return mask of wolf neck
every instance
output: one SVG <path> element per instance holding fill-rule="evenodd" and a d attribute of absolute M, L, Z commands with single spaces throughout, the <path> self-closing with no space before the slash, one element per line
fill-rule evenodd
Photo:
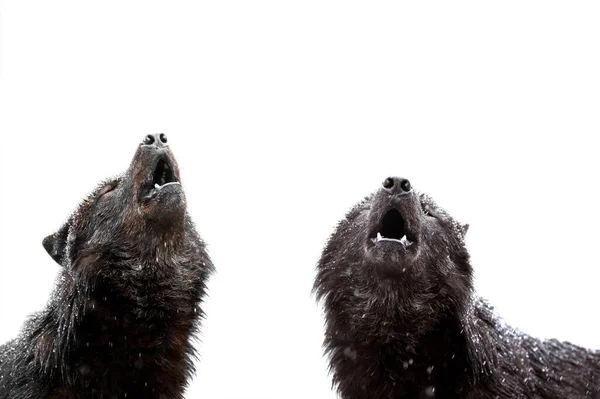
<path fill-rule="evenodd" d="M 63 271 L 52 300 L 43 314 L 32 322 L 32 350 L 35 361 L 49 378 L 58 378 L 67 384 L 77 379 L 76 375 L 80 370 L 73 368 L 73 359 L 84 359 L 91 364 L 93 359 L 98 366 L 117 373 L 137 362 L 146 361 L 136 373 L 149 376 L 158 371 L 148 365 L 155 362 L 154 353 L 162 351 L 171 355 L 160 355 L 173 366 L 173 372 L 178 380 L 188 369 L 189 359 L 193 352 L 188 339 L 196 330 L 196 323 L 202 313 L 195 298 L 191 297 L 180 287 L 172 283 L 172 274 L 154 268 L 154 272 L 139 270 L 126 272 L 146 276 L 143 281 L 125 282 L 120 286 L 100 280 L 92 287 L 79 286 L 68 271 Z M 171 301 L 171 297 L 183 298 L 188 307 L 181 307 Z M 164 295 L 164 287 L 156 287 L 157 282 L 170 286 L 168 295 Z M 110 363 L 111 355 L 124 359 L 122 363 Z M 132 296 L 126 295 L 120 290 L 132 288 Z M 127 279 L 122 269 L 115 271 Z"/>
<path fill-rule="evenodd" d="M 371 299 L 369 312 L 365 311 L 358 319 L 349 320 L 342 317 L 336 318 L 336 322 L 329 325 L 329 334 L 326 343 L 330 350 L 333 365 L 340 382 L 345 381 L 344 375 L 350 375 L 368 385 L 372 381 L 380 381 L 394 377 L 403 376 L 396 384 L 394 395 L 413 397 L 429 387 L 437 387 L 436 397 L 445 397 L 443 392 L 461 391 L 463 387 L 455 386 L 458 381 L 465 381 L 465 374 L 470 382 L 486 377 L 493 361 L 488 353 L 482 351 L 482 346 L 478 340 L 483 339 L 482 334 L 475 334 L 478 324 L 484 324 L 474 307 L 455 309 L 414 309 L 406 311 L 406 303 L 398 305 L 394 311 L 390 311 L 389 302 L 392 298 L 387 297 L 378 309 Z M 435 318 L 422 317 L 427 311 L 436 314 Z M 366 378 L 374 369 L 379 376 Z"/>
<path fill-rule="evenodd" d="M 344 337 L 333 330 L 326 345 L 329 349 L 334 371 L 334 378 L 339 384 L 340 392 L 356 392 L 360 390 L 373 393 L 371 397 L 422 397 L 427 390 L 435 389 L 435 397 L 452 397 L 450 392 L 459 392 L 465 388 L 458 385 L 464 380 L 464 375 L 473 376 L 473 368 L 468 357 L 464 355 L 469 344 L 455 319 L 443 319 L 431 329 L 418 336 L 411 333 L 407 336 L 401 326 L 397 326 L 395 335 L 387 338 L 381 335 L 377 337 Z M 383 382 L 393 380 L 393 385 Z"/>
<path fill-rule="evenodd" d="M 188 242 L 188 237 L 186 237 L 186 230 L 182 228 L 172 228 L 164 230 L 151 225 L 140 231 L 130 232 L 126 232 L 125 243 L 132 243 L 132 245 L 124 244 L 123 253 L 127 253 L 145 263 L 150 263 L 154 262 L 160 265 L 171 262 L 176 259 L 177 254 L 181 254 Z M 145 244 L 142 246 L 138 245 L 141 241 Z"/>

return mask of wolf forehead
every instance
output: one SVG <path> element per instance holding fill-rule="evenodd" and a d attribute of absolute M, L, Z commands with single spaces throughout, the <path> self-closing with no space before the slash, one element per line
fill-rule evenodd
<path fill-rule="evenodd" d="M 124 178 L 124 174 L 107 178 L 98 183 L 95 188 L 84 197 L 67 218 L 66 223 L 68 225 L 72 228 L 81 228 L 88 219 L 94 208 L 98 204 L 98 200 L 110 193 L 121 184 Z"/>

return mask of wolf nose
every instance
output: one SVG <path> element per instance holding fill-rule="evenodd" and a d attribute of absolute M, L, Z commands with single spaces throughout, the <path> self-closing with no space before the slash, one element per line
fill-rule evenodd
<path fill-rule="evenodd" d="M 397 177 L 388 177 L 383 183 L 383 188 L 389 193 L 395 195 L 400 195 L 409 193 L 412 189 L 411 185 L 408 179 Z"/>
<path fill-rule="evenodd" d="M 167 138 L 165 134 L 163 133 L 159 133 L 155 134 L 150 134 L 146 135 L 142 143 L 144 145 L 146 145 L 160 147 L 166 146 L 167 142 Z"/>

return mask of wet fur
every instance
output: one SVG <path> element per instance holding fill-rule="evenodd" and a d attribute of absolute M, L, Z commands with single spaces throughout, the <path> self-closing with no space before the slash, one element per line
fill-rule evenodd
<path fill-rule="evenodd" d="M 414 261 L 405 264 L 391 252 L 386 259 L 366 254 L 365 241 L 372 232 L 372 221 L 382 217 L 389 195 L 380 190 L 355 206 L 339 224 L 326 245 L 318 264 L 314 290 L 324 307 L 326 326 L 324 347 L 329 358 L 333 384 L 343 399 L 424 398 L 600 398 L 600 352 L 586 349 L 564 342 L 536 339 L 507 326 L 495 315 L 491 306 L 476 296 L 473 290 L 471 264 L 463 240 L 466 229 L 453 219 L 427 196 L 414 194 L 402 204 L 408 225 L 419 231 L 419 248 Z"/>
<path fill-rule="evenodd" d="M 202 241 L 187 214 L 183 192 L 173 188 L 173 195 L 158 196 L 154 202 L 141 199 L 138 193 L 147 178 L 147 170 L 152 168 L 155 154 L 140 146 L 129 170 L 121 176 L 102 183 L 81 205 L 58 231 L 44 240 L 44 246 L 61 267 L 54 291 L 45 309 L 31 316 L 25 324 L 19 337 L 0 347 L 0 399 L 69 398 L 182 398 L 184 390 L 194 371 L 195 350 L 192 343 L 203 315 L 200 305 L 205 292 L 205 283 L 213 268 Z M 176 164 L 169 150 L 162 148 L 159 153 L 171 157 L 174 168 Z"/>

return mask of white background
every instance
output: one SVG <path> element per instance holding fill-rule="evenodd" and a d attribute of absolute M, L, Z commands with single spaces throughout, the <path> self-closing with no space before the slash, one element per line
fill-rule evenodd
<path fill-rule="evenodd" d="M 58 268 L 42 249 L 41 239 L 59 226 L 79 201 L 100 180 L 125 169 L 144 134 L 166 132 L 181 168 L 191 214 L 208 245 L 219 273 L 210 280 L 198 373 L 189 390 L 188 398 L 334 398 L 320 349 L 323 321 L 310 293 L 317 259 L 329 233 L 351 205 L 376 188 L 387 175 L 406 175 L 417 189 L 428 192 L 461 221 L 471 223 L 468 239 L 479 290 L 509 322 L 534 335 L 564 339 L 600 349 L 598 242 L 600 238 L 598 133 L 600 129 L 600 6 L 594 1 L 419 2 L 413 5 L 380 2 L 278 1 L 102 1 L 2 1 L 0 20 L 0 162 L 0 342 L 15 336 L 26 315 L 45 306 Z"/>

